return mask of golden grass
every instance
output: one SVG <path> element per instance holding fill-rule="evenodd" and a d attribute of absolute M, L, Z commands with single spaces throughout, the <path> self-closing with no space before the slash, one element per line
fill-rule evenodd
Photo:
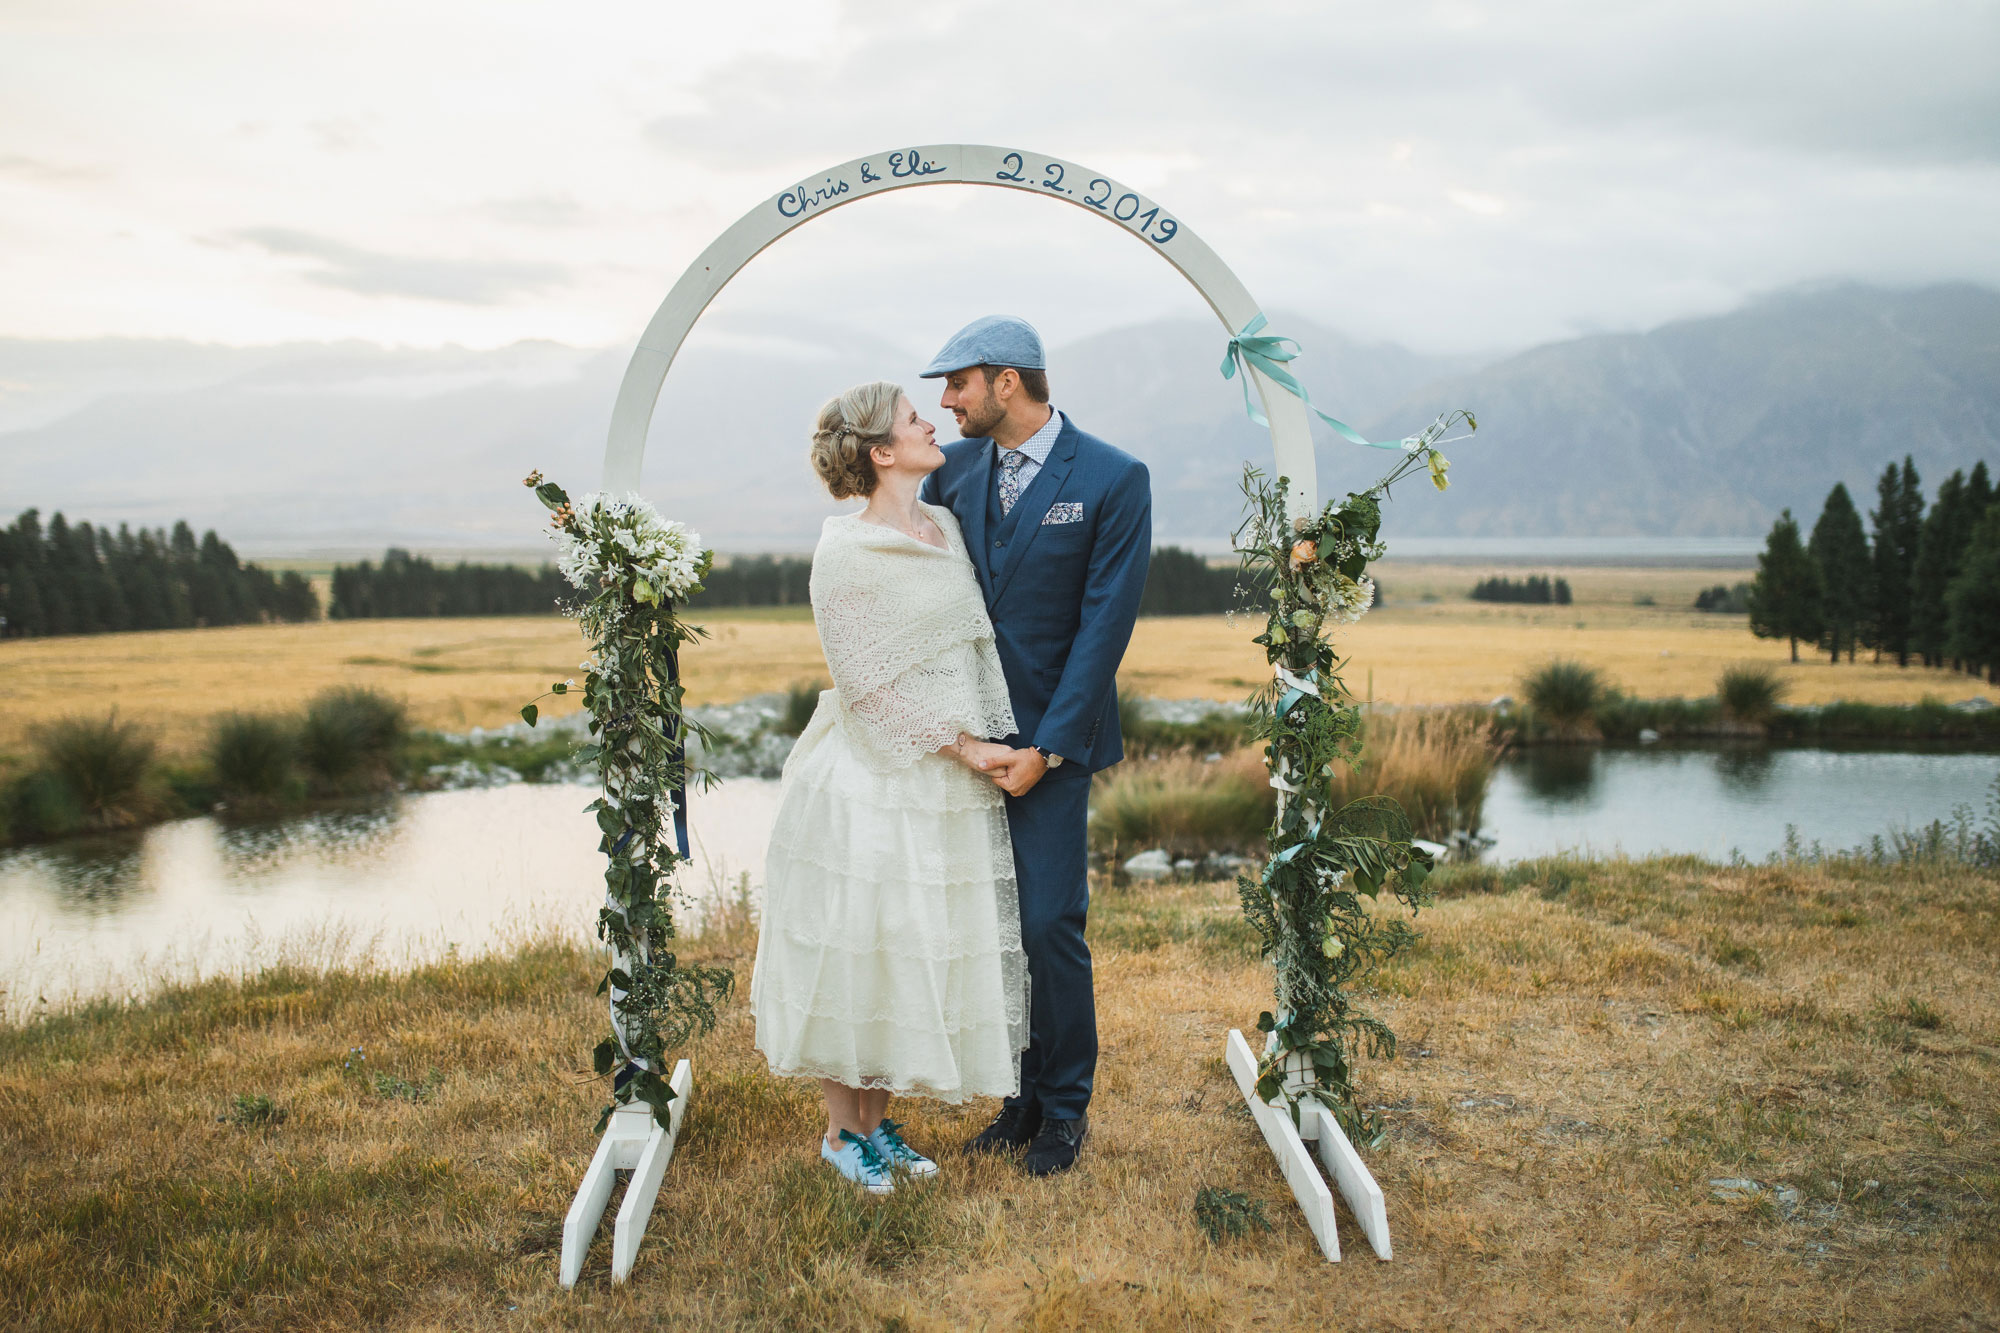
<path fill-rule="evenodd" d="M 612 1287 L 602 1234 L 573 1293 L 555 1283 L 560 1219 L 591 1150 L 597 1092 L 575 1073 L 602 1020 L 591 956 L 558 944 L 391 977 L 280 972 L 0 1031 L 0 1325 L 32 1329 L 1043 1329 L 1704 1327 L 1849 1329 L 1982 1326 L 2000 1306 L 2000 1008 L 1989 983 L 2000 881 L 1966 871 L 1714 867 L 1651 862 L 1542 865 L 1517 892 L 1450 899 L 1425 916 L 1425 942 L 1382 975 L 1375 1003 L 1404 1036 L 1404 1058 L 1365 1069 L 1391 1135 L 1372 1161 L 1388 1200 L 1397 1259 L 1378 1264 L 1343 1213 L 1344 1264 L 1323 1264 L 1224 1072 L 1221 1037 L 1269 1004 L 1268 982 L 1226 885 L 1099 892 L 1092 916 L 1103 1046 L 1090 1145 L 1076 1173 L 1041 1183 L 952 1152 L 992 1108 L 895 1103 L 912 1141 L 943 1160 L 941 1180 L 882 1201 L 861 1201 L 815 1161 L 816 1094 L 763 1072 L 741 994 L 696 1056 L 696 1098 L 632 1282 Z M 1266 1205 L 1272 1234 L 1212 1247 L 1192 1223 L 1191 1200 L 1204 1183 L 1242 1190 Z M 1799 1190 L 1797 1207 L 1715 1199 L 1707 1181 L 1728 1175 Z M 340 1066 L 355 1045 L 412 1094 L 443 1072 L 429 1100 L 385 1094 Z M 687 949 L 748 971 L 753 939 L 739 925 Z M 240 1094 L 269 1096 L 283 1123 L 240 1126 L 226 1119 Z"/>
<path fill-rule="evenodd" d="M 158 731 L 163 753 L 188 756 L 199 749 L 207 717 L 225 711 L 285 711 L 331 684 L 371 685 L 405 701 L 416 726 L 455 730 L 504 724 L 551 681 L 574 675 L 583 647 L 572 623 L 547 616 L 514 618 L 352 621 L 0 642 L 0 678 L 7 686 L 0 718 L 0 753 L 18 752 L 32 722 L 72 712 L 104 712 L 112 707 Z M 1564 571 L 1579 599 L 1570 607 L 1499 606 L 1466 602 L 1463 591 L 1497 568 L 1388 564 L 1381 569 L 1392 600 L 1338 638 L 1353 693 L 1388 703 L 1481 703 L 1518 691 L 1523 672 L 1558 655 L 1597 665 L 1620 690 L 1645 698 L 1709 696 L 1725 666 L 1767 662 L 1780 674 L 1790 704 L 1829 702 L 1910 703 L 1927 696 L 2000 698 L 2000 690 L 1957 673 L 1859 662 L 1834 668 L 1817 658 L 1790 665 L 1786 645 L 1752 638 L 1743 619 L 1684 610 L 1700 587 L 1747 577 L 1746 571 L 1576 568 Z M 1243 698 L 1269 673 L 1252 638 L 1262 625 L 1211 615 L 1141 620 L 1120 676 L 1128 689 L 1159 697 Z M 690 696 L 697 702 L 734 700 L 826 674 L 806 607 L 709 611 L 701 617 L 715 637 L 685 654 Z M 1632 605 L 1640 594 L 1656 596 L 1653 608 Z"/>

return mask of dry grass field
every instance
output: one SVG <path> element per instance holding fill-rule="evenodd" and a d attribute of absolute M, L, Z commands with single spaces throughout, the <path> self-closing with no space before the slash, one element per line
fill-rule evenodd
<path fill-rule="evenodd" d="M 1424 943 L 1380 977 L 1375 1002 L 1404 1037 L 1403 1057 L 1365 1070 L 1391 1132 L 1371 1161 L 1386 1192 L 1397 1257 L 1380 1264 L 1343 1211 L 1344 1264 L 1322 1263 L 1223 1067 L 1222 1037 L 1268 1004 L 1268 983 L 1227 885 L 1100 891 L 1092 913 L 1104 1045 L 1089 1148 L 1070 1177 L 1036 1183 L 1004 1163 L 965 1164 L 952 1150 L 991 1108 L 896 1103 L 911 1140 L 943 1159 L 942 1178 L 883 1200 L 861 1199 L 815 1160 L 816 1094 L 762 1070 L 741 988 L 719 1032 L 696 1049 L 697 1095 L 632 1282 L 613 1287 L 602 1234 L 573 1293 L 555 1283 L 561 1216 L 590 1152 L 599 1090 L 577 1073 L 603 1019 L 588 954 L 556 943 L 396 976 L 278 972 L 0 1031 L 0 1326 L 49 1333 L 88 1330 L 1651 1328 L 1813 1329 L 1994 1328 L 2000 1300 L 2000 1010 L 1989 977 L 2000 933 L 1993 874 L 1941 868 L 1890 869 L 1559 863 L 1535 866 L 1511 892 L 1454 897 L 1424 916 Z M 1265 1206 L 1271 1233 L 1212 1245 L 1192 1222 L 1200 1185 L 1239 1189 Z M 754 935 L 742 916 L 715 924 L 687 953 L 733 963 L 746 987 Z M 240 1095 L 269 1097 L 270 1117 L 231 1116 Z M 1755 1197 L 1717 1197 L 1716 1178 L 1757 1181 Z M 356 1046 L 372 1074 L 342 1069 Z"/>
<path fill-rule="evenodd" d="M 222 710 L 288 710 L 329 684 L 370 684 L 406 701 L 418 725 L 453 730 L 506 723 L 550 681 L 575 675 L 583 645 L 572 624 L 559 618 L 514 618 L 359 621 L 0 642 L 0 753 L 18 751 L 34 722 L 68 713 L 116 709 L 158 731 L 169 754 L 199 745 L 203 720 Z M 1906 703 L 1933 695 L 1952 701 L 1978 695 L 2000 700 L 2000 691 L 1961 674 L 1860 662 L 1831 667 L 1821 658 L 1790 665 L 1786 645 L 1753 638 L 1741 616 L 1708 615 L 1687 610 L 1699 588 L 1746 578 L 1748 570 L 1574 568 L 1561 571 L 1577 592 L 1572 607 L 1531 607 L 1472 603 L 1463 597 L 1474 581 L 1502 568 L 1388 563 L 1381 567 L 1390 600 L 1341 637 L 1352 691 L 1388 703 L 1484 702 L 1516 689 L 1524 670 L 1561 654 L 1600 666 L 1619 688 L 1645 698 L 1712 694 L 1717 673 L 1732 662 L 1766 662 L 1781 671 L 1791 702 Z M 713 611 L 701 617 L 714 637 L 686 653 L 685 672 L 694 701 L 727 701 L 825 675 L 809 614 L 801 608 Z M 1260 629 L 1239 616 L 1154 618 L 1140 622 L 1121 675 L 1128 688 L 1160 697 L 1242 698 L 1262 679 L 1262 653 L 1249 639 Z"/>

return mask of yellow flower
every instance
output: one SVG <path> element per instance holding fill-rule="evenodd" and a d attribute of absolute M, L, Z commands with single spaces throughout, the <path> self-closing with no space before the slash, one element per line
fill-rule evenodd
<path fill-rule="evenodd" d="M 1429 459 L 1429 470 L 1434 487 L 1441 492 L 1447 489 L 1449 483 L 1446 476 L 1449 465 L 1448 459 L 1433 450 Z"/>
<path fill-rule="evenodd" d="M 1342 941 L 1336 936 L 1330 933 L 1323 938 L 1322 949 L 1323 955 L 1329 959 L 1338 959 L 1344 952 L 1344 946 Z"/>

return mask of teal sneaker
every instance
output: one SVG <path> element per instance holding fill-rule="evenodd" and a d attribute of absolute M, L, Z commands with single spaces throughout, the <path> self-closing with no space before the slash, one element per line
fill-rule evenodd
<path fill-rule="evenodd" d="M 872 1194 L 890 1194 L 895 1189 L 889 1164 L 870 1139 L 857 1136 L 850 1131 L 842 1130 L 839 1136 L 844 1145 L 836 1151 L 822 1138 L 821 1157 L 849 1180 Z"/>
<path fill-rule="evenodd" d="M 902 1125 L 885 1117 L 870 1135 L 868 1140 L 891 1168 L 907 1171 L 912 1177 L 925 1177 L 937 1174 L 939 1169 L 936 1163 L 910 1147 L 899 1134 Z"/>

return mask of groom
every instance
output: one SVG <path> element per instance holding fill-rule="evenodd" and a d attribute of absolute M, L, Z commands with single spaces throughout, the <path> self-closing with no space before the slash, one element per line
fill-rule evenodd
<path fill-rule="evenodd" d="M 1097 1051 L 1091 959 L 1083 934 L 1088 903 L 1086 826 L 1091 774 L 1123 758 L 1114 678 L 1131 634 L 1147 575 L 1151 537 L 1149 476 L 1143 463 L 1078 428 L 1050 405 L 1043 344 L 1034 328 L 1021 319 L 989 315 L 957 332 L 921 375 L 946 380 L 941 405 L 954 413 L 963 440 L 945 447 L 946 462 L 923 483 L 922 499 L 947 506 L 958 520 L 985 595 L 1019 733 L 1002 739 L 1022 753 L 994 778 L 1006 792 L 1019 893 L 1022 937 L 1031 975 L 1030 1044 L 1022 1059 L 1020 1087 L 989 1127 L 965 1146 L 968 1153 L 1025 1150 L 1025 1169 L 1040 1177 L 1069 1169 L 1084 1143 Z"/>

